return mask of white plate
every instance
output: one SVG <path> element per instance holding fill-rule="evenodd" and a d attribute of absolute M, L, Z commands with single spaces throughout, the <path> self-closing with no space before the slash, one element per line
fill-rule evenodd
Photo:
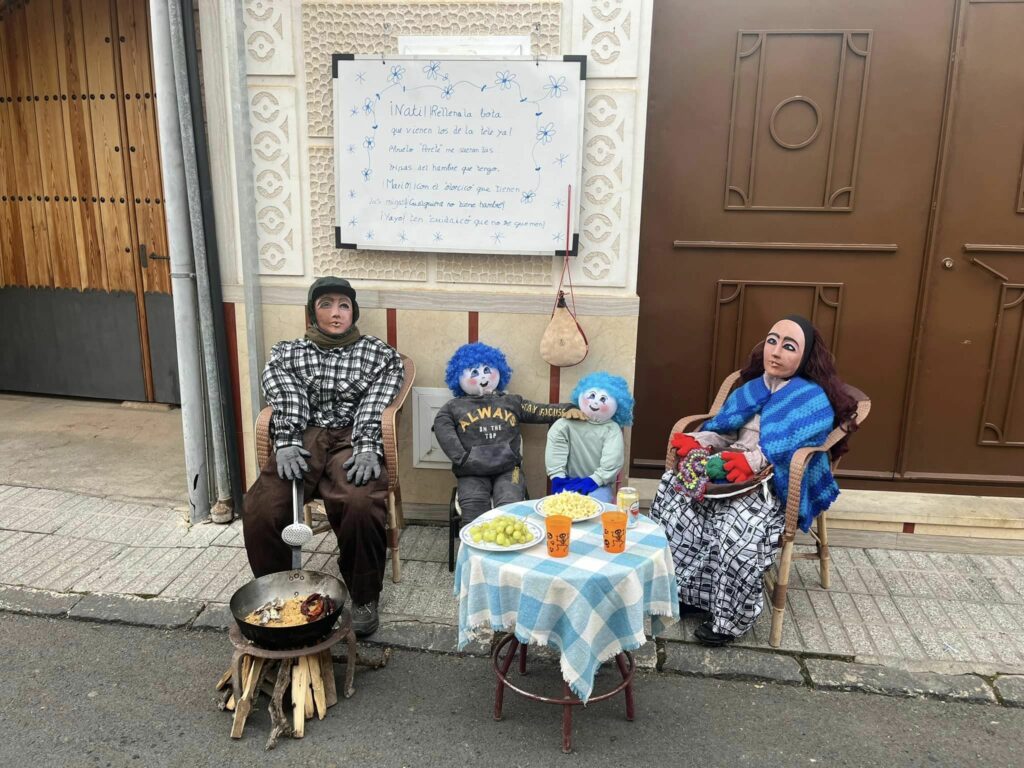
<path fill-rule="evenodd" d="M 594 505 L 593 511 L 589 514 L 585 516 L 572 519 L 573 523 L 581 522 L 591 520 L 600 516 L 607 509 L 604 503 L 596 499 L 589 497 L 583 497 Z M 542 517 L 547 517 L 548 513 L 545 511 L 545 507 L 548 502 L 556 497 L 554 495 L 544 497 L 536 502 L 536 513 Z"/>
<path fill-rule="evenodd" d="M 479 517 L 471 523 L 463 527 L 460 531 L 460 539 L 466 545 L 483 551 L 500 552 L 507 552 L 527 549 L 545 542 L 545 533 L 542 527 L 532 520 L 515 515 L 499 510 L 492 510 Z M 512 545 L 502 546 L 496 543 L 480 542 L 474 542 L 470 534 L 470 530 L 480 523 L 504 515 L 508 515 L 522 521 L 533 535 L 533 540 Z"/>

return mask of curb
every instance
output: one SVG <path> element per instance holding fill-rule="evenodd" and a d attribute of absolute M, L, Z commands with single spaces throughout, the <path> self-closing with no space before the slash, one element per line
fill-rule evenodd
<path fill-rule="evenodd" d="M 1000 675 L 988 678 L 975 674 L 946 674 L 910 671 L 885 666 L 740 648 L 711 648 L 672 640 L 665 643 L 664 661 L 660 664 L 653 639 L 634 652 L 638 670 L 682 676 L 805 687 L 820 691 L 846 691 L 888 696 L 1024 708 L 1024 675 Z M 226 632 L 234 621 L 226 604 L 115 595 L 57 593 L 0 585 L 0 612 L 31 616 L 168 629 Z M 461 657 L 488 658 L 491 646 L 487 640 L 474 640 L 460 651 L 457 646 L 457 627 L 409 618 L 384 619 L 374 636 L 359 641 L 362 647 L 391 648 Z M 558 657 L 551 649 L 530 649 L 534 658 L 554 660 Z"/>

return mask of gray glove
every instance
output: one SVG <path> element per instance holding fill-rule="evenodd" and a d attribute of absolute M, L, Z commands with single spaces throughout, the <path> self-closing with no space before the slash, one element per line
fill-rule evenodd
<path fill-rule="evenodd" d="M 290 480 L 301 480 L 304 472 L 310 468 L 304 458 L 310 457 L 310 452 L 299 446 L 287 446 L 280 449 L 276 452 L 277 471 L 280 478 Z"/>
<path fill-rule="evenodd" d="M 374 451 L 368 451 L 352 455 L 343 465 L 343 469 L 348 469 L 347 480 L 357 486 L 361 486 L 367 483 L 371 478 L 376 479 L 380 477 L 381 469 L 379 457 Z"/>

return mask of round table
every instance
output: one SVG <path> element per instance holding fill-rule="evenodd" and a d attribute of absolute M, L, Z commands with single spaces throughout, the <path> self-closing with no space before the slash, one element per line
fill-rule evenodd
<path fill-rule="evenodd" d="M 484 627 L 513 632 L 495 646 L 491 660 L 498 680 L 494 715 L 500 718 L 503 692 L 506 687 L 530 699 L 563 706 L 563 750 L 571 749 L 571 706 L 606 699 L 622 691 L 626 696 L 627 718 L 632 719 L 632 678 L 635 665 L 628 652 L 646 643 L 645 618 L 651 617 L 652 635 L 660 635 L 665 627 L 678 621 L 678 598 L 672 557 L 662 528 L 642 516 L 636 527 L 628 530 L 625 552 L 613 554 L 604 551 L 600 518 L 573 524 L 569 555 L 564 558 L 551 558 L 543 541 L 525 550 L 492 552 L 465 545 L 461 546 L 455 572 L 455 592 L 459 599 L 459 646 L 463 647 Z M 560 651 L 564 683 L 562 698 L 538 696 L 508 682 L 508 672 L 518 649 L 521 669 L 525 667 L 526 645 L 550 645 Z M 601 662 L 615 658 L 623 680 L 610 691 L 594 695 L 594 677 Z M 535 500 L 499 507 L 494 513 L 526 517 L 536 515 Z"/>

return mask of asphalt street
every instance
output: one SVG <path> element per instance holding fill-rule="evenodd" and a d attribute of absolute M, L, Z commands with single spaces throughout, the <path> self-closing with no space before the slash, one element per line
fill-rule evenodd
<path fill-rule="evenodd" d="M 265 702 L 251 715 L 241 741 L 229 739 L 230 715 L 215 708 L 213 685 L 227 665 L 231 650 L 225 635 L 210 632 L 162 630 L 0 614 L 0 655 L 4 680 L 0 702 L 0 765 L 21 766 L 336 766 L 648 766 L 1020 766 L 1024 711 L 989 705 L 957 704 L 648 673 L 637 676 L 637 720 L 625 722 L 622 701 L 601 702 L 575 714 L 575 753 L 560 754 L 560 710 L 507 695 L 503 722 L 492 721 L 493 678 L 486 660 L 397 651 L 384 670 L 358 669 L 355 696 L 330 709 L 326 720 L 308 723 L 303 741 L 283 740 L 274 752 L 263 751 L 270 724 Z M 529 684 L 558 691 L 557 669 L 540 663 L 532 665 Z M 611 683 L 611 671 L 600 675 L 598 685 Z"/>

